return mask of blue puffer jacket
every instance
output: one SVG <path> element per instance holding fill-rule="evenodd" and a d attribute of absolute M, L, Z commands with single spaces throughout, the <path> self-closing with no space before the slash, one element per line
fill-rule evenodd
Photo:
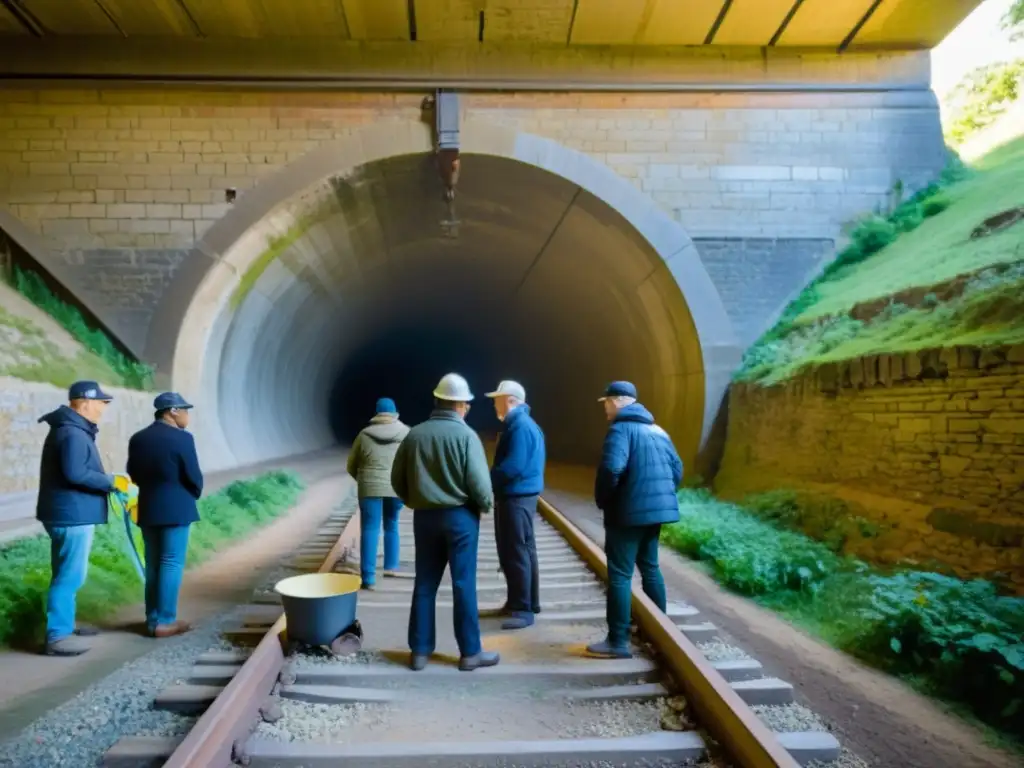
<path fill-rule="evenodd" d="M 38 419 L 50 425 L 50 430 L 43 444 L 36 515 L 38 520 L 51 525 L 68 526 L 106 523 L 108 514 L 107 494 L 114 489 L 113 476 L 105 473 L 95 439 L 98 427 L 65 405 Z"/>
<path fill-rule="evenodd" d="M 494 493 L 497 498 L 539 495 L 544 489 L 544 472 L 546 459 L 544 434 L 530 415 L 530 407 L 524 404 L 512 410 L 506 417 L 497 443 L 491 477 Z"/>
<path fill-rule="evenodd" d="M 595 498 L 597 506 L 604 511 L 605 527 L 639 526 L 672 523 L 680 520 L 676 492 L 683 479 L 683 464 L 667 433 L 655 424 L 653 416 L 638 402 L 621 409 L 610 427 L 605 439 L 602 458 L 595 481 Z"/>

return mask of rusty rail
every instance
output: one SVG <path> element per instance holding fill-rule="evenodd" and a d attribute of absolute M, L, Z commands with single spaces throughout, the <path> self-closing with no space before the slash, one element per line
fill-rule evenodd
<path fill-rule="evenodd" d="M 701 722 L 726 750 L 740 768 L 800 768 L 796 761 L 696 647 L 654 603 L 638 587 L 632 586 L 632 612 L 641 630 L 657 649 L 676 682 L 680 685 Z M 563 535 L 572 547 L 598 576 L 607 583 L 608 573 L 606 556 L 599 547 L 564 515 L 542 498 L 537 507 L 543 518 Z"/>
<path fill-rule="evenodd" d="M 233 678 L 197 722 L 164 764 L 164 768 L 233 768 L 236 741 L 246 737 L 271 691 L 285 662 L 284 648 L 285 618 L 283 612 Z M 331 572 L 359 538 L 359 512 L 354 512 L 318 570 L 319 574 Z"/>

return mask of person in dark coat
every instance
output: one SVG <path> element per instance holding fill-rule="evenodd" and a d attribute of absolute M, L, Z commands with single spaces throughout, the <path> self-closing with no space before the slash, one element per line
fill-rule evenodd
<path fill-rule="evenodd" d="M 50 428 L 42 448 L 36 516 L 51 539 L 51 580 L 47 595 L 45 654 L 59 656 L 78 656 L 90 648 L 79 638 L 95 634 L 93 630 L 75 627 L 76 594 L 86 581 L 88 562 L 96 525 L 106 524 L 108 516 L 108 494 L 117 488 L 128 490 L 127 478 L 105 472 L 96 443 L 97 426 L 112 398 L 94 381 L 80 381 L 71 385 L 68 394 L 69 404 L 41 417 L 38 422 L 48 424 Z"/>
<path fill-rule="evenodd" d="M 503 429 L 499 436 L 491 472 L 491 479 L 495 497 L 495 531 L 499 562 L 507 583 L 507 600 L 501 612 L 507 616 L 501 628 L 509 630 L 522 629 L 533 625 L 536 613 L 540 612 L 539 587 L 539 568 L 535 534 L 535 522 L 538 499 L 544 487 L 545 447 L 544 434 L 531 415 L 524 388 L 517 382 L 506 380 L 500 382 L 497 390 L 486 395 L 494 401 L 497 416 L 503 423 Z"/>
<path fill-rule="evenodd" d="M 611 425 L 606 436 L 595 483 L 595 502 L 604 514 L 605 546 L 609 576 L 607 603 L 608 636 L 605 640 L 588 646 L 588 652 L 599 657 L 630 658 L 629 638 L 631 611 L 631 581 L 634 568 L 639 568 L 643 590 L 663 612 L 667 606 L 666 592 L 658 561 L 659 536 L 662 525 L 678 521 L 680 517 L 676 492 L 682 481 L 683 465 L 669 435 L 657 425 L 649 411 L 637 401 L 637 390 L 630 382 L 613 382 L 600 400 Z"/>
<path fill-rule="evenodd" d="M 177 393 L 167 392 L 154 399 L 155 421 L 131 437 L 128 448 L 128 473 L 139 489 L 138 508 L 138 524 L 142 530 L 145 556 L 145 605 L 147 629 L 153 637 L 164 638 L 188 632 L 190 625 L 177 619 L 178 596 L 184 569 L 191 524 L 199 520 L 197 504 L 203 489 L 203 480 L 193 436 L 186 431 L 192 406 Z"/>

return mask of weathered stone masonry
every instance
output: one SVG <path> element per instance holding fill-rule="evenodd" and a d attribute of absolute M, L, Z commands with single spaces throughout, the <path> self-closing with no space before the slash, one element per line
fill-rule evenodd
<path fill-rule="evenodd" d="M 729 241 L 709 256 L 709 271 L 722 292 L 739 297 L 729 310 L 747 338 L 755 338 L 770 320 L 765 295 L 782 302 L 825 257 L 844 222 L 881 202 L 896 178 L 912 187 L 931 179 L 946 159 L 934 97 L 924 87 L 920 90 L 873 92 L 613 94 L 470 94 L 462 100 L 467 114 L 552 139 L 589 154 L 632 181 L 701 240 Z M 125 88 L 106 90 L 0 90 L 0 203 L 39 234 L 72 268 L 80 287 L 106 308 L 110 324 L 134 347 L 145 337 L 149 311 L 184 254 L 227 209 L 224 190 L 235 187 L 241 195 L 261 179 L 318 146 L 378 121 L 421 121 L 421 94 L 323 93 L 267 93 Z M 769 271 L 774 277 L 771 292 L 758 294 L 759 280 Z M 101 274 L 90 274 L 93 264 L 102 264 Z"/>
<path fill-rule="evenodd" d="M 963 575 L 1003 575 L 1024 592 L 1024 345 L 986 350 L 962 348 L 868 358 L 826 366 L 780 386 L 734 385 L 730 397 L 729 431 L 726 455 L 715 487 L 730 497 L 781 487 L 808 490 L 843 499 L 854 513 L 884 524 L 878 538 L 860 542 L 862 553 L 886 562 L 910 561 L 925 564 L 934 559 Z"/>

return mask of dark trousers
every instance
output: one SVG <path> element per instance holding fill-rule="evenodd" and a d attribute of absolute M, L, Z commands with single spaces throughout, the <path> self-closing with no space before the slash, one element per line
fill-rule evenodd
<path fill-rule="evenodd" d="M 481 652 L 481 645 L 476 586 L 480 516 L 465 508 L 415 511 L 413 519 L 415 548 L 415 578 L 407 641 L 413 654 L 432 655 L 436 646 L 435 612 L 437 591 L 447 566 L 450 570 L 453 588 L 454 632 L 462 657 L 473 656 Z"/>
<path fill-rule="evenodd" d="M 497 545 L 499 561 L 507 583 L 507 608 L 513 612 L 537 613 L 540 609 L 539 588 L 539 568 L 535 534 L 535 524 L 538 495 L 501 498 L 496 500 L 495 520 Z"/>
<path fill-rule="evenodd" d="M 609 576 L 609 586 L 607 600 L 607 620 L 609 628 L 608 641 L 614 647 L 628 646 L 631 618 L 631 584 L 634 568 L 639 568 L 644 593 L 664 612 L 667 604 L 665 585 L 658 562 L 658 547 L 661 524 L 643 526 L 617 527 L 606 528 L 605 547 Z"/>

